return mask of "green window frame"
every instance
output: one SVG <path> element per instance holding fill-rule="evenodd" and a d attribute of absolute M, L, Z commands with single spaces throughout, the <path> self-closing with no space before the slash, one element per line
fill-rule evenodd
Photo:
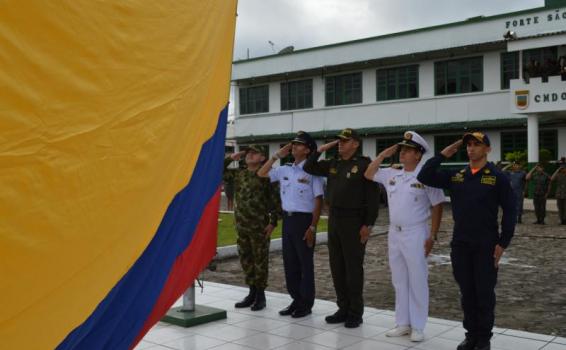
<path fill-rule="evenodd" d="M 335 76 L 330 76 L 325 78 L 325 106 L 331 106 L 353 104 L 362 102 L 362 73 L 350 73 L 352 74 L 347 74 Z"/>
<path fill-rule="evenodd" d="M 435 62 L 435 95 L 437 96 L 454 94 L 480 92 L 483 91 L 483 56 L 476 57 Z"/>
<path fill-rule="evenodd" d="M 526 131 L 513 131 L 509 132 L 501 132 L 501 159 L 504 160 L 505 154 L 516 151 L 522 151 L 527 152 L 528 148 L 528 137 Z M 539 149 L 547 149 L 551 154 L 552 159 L 558 159 L 558 135 L 557 130 L 539 130 Z"/>
<path fill-rule="evenodd" d="M 414 98 L 418 98 L 418 82 L 419 78 L 418 65 L 407 66 L 385 69 L 380 69 L 376 71 L 376 77 L 377 101 L 395 100 L 399 99 Z"/>
<path fill-rule="evenodd" d="M 527 136 L 527 131 L 513 131 L 511 132 L 501 132 L 500 137 L 501 135 L 501 155 L 500 159 L 505 161 L 505 154 L 517 151 L 522 151 L 526 152 L 528 147 Z"/>
<path fill-rule="evenodd" d="M 510 79 L 519 79 L 519 52 L 502 52 L 501 55 L 501 88 L 502 90 L 510 88 Z"/>
<path fill-rule="evenodd" d="M 438 135 L 434 137 L 434 145 L 435 153 L 438 154 L 446 147 L 459 140 L 462 138 L 462 134 L 453 134 L 449 135 Z M 457 153 L 453 156 L 445 160 L 446 163 L 453 163 L 468 162 L 468 158 L 467 154 L 466 147 L 460 147 Z"/>
<path fill-rule="evenodd" d="M 288 110 L 312 108 L 313 106 L 313 82 L 311 78 L 307 80 L 304 80 L 281 83 L 281 110 Z"/>
<path fill-rule="evenodd" d="M 263 85 L 261 86 L 247 87 L 239 89 L 240 97 L 240 114 L 247 114 L 264 113 L 269 112 L 269 89 L 268 85 Z"/>
<path fill-rule="evenodd" d="M 531 59 L 536 60 L 542 65 L 544 65 L 547 59 L 553 60 L 557 60 L 558 55 L 556 45 L 551 47 L 539 48 L 536 49 L 524 50 L 522 54 L 523 67 L 526 68 Z"/>

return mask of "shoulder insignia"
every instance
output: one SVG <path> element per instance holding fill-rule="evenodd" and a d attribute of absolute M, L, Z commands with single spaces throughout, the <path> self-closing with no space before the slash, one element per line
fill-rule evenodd
<path fill-rule="evenodd" d="M 416 182 L 418 183 L 412 183 L 410 186 L 410 187 L 420 189 L 424 189 L 424 185 L 420 183 Z"/>

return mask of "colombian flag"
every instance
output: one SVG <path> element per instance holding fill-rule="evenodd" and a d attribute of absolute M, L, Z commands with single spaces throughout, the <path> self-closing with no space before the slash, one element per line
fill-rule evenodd
<path fill-rule="evenodd" d="M 219 197 L 237 0 L 163 0 L 155 1 L 32 0 L 0 2 L 0 349 L 131 349 L 179 297 L 214 255 Z"/>

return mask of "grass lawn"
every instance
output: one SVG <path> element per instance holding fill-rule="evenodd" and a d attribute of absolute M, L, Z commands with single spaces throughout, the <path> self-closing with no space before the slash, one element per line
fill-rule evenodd
<path fill-rule="evenodd" d="M 236 244 L 236 232 L 234 222 L 234 218 L 233 214 L 220 213 L 219 216 L 220 220 L 218 224 L 218 237 L 217 246 L 223 246 Z M 319 232 L 327 232 L 327 219 L 320 218 L 317 230 Z M 281 220 L 279 220 L 277 226 L 272 234 L 272 238 L 281 238 Z"/>

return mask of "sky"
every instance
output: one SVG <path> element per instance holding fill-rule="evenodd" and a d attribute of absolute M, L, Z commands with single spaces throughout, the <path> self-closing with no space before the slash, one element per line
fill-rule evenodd
<path fill-rule="evenodd" d="M 375 36 L 459 21 L 481 15 L 487 16 L 543 6 L 545 0 L 238 0 L 238 12 L 234 53 L 233 60 L 243 59 L 250 58 L 273 54 L 288 46 L 294 46 L 296 50 L 317 46 Z M 232 108 L 229 114 L 233 115 Z"/>

